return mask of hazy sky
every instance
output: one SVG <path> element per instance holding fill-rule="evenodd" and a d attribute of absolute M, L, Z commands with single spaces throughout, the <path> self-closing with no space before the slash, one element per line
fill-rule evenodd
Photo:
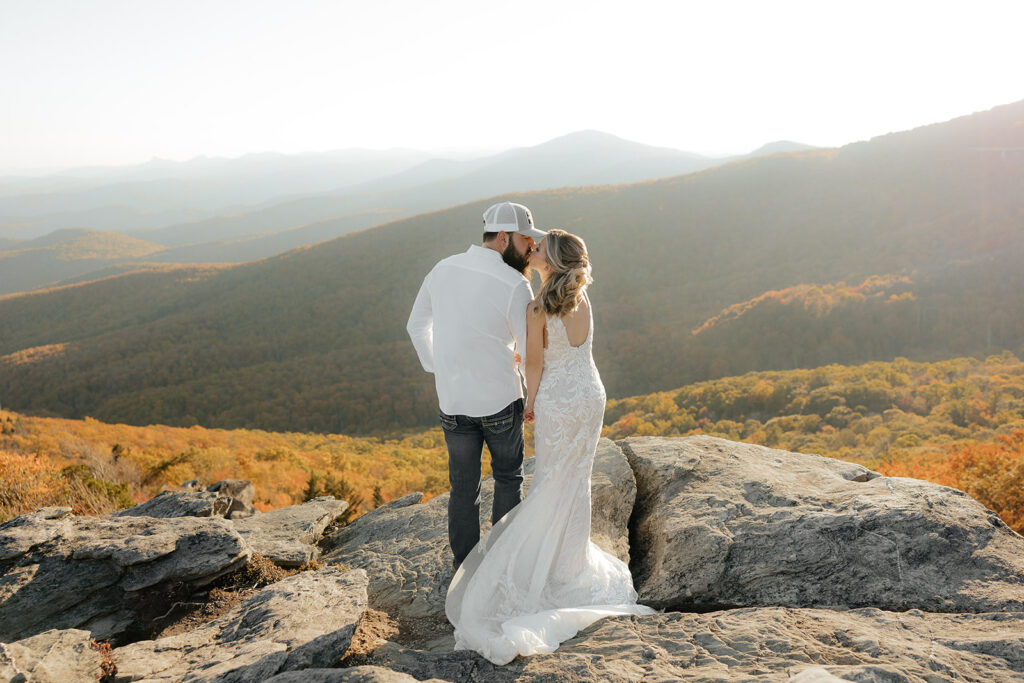
<path fill-rule="evenodd" d="M 497 148 L 531 145 L 580 129 L 596 129 L 641 142 L 712 154 L 744 152 L 778 138 L 831 147 L 1024 99 L 1021 49 L 1024 1 L 731 1 L 559 0 L 496 2 L 485 0 L 159 0 L 0 0 L 0 169 L 141 162 L 155 156 L 182 160 L 198 155 L 227 156 L 270 150 L 288 153 L 356 147 Z"/>

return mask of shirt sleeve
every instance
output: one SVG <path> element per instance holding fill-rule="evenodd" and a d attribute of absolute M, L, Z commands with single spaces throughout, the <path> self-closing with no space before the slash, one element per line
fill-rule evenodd
<path fill-rule="evenodd" d="M 424 280 L 419 290 L 407 323 L 407 331 L 415 348 L 424 371 L 431 373 L 434 371 L 433 352 L 433 319 L 429 287 L 432 270 Z"/>
<path fill-rule="evenodd" d="M 528 306 L 533 298 L 532 288 L 525 280 L 516 286 L 511 297 L 508 315 L 508 324 L 515 343 L 515 349 L 522 359 L 521 369 L 526 367 L 526 352 L 527 328 L 526 315 Z"/>

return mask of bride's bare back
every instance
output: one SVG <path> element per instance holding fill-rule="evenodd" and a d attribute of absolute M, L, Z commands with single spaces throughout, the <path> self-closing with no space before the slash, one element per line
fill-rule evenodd
<path fill-rule="evenodd" d="M 577 310 L 562 317 L 561 320 L 566 329 L 567 337 L 570 344 L 575 347 L 582 346 L 586 341 L 590 331 L 590 305 L 588 297 L 585 294 Z"/>

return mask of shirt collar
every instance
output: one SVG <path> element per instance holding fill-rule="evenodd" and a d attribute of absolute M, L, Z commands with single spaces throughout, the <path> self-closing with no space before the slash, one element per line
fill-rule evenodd
<path fill-rule="evenodd" d="M 474 244 L 469 247 L 466 253 L 475 255 L 484 258 L 491 258 L 504 263 L 500 253 L 494 250 L 489 248 Z"/>
<path fill-rule="evenodd" d="M 474 244 L 467 249 L 466 253 L 474 256 L 478 258 L 490 259 L 494 262 L 498 263 L 520 276 L 524 280 L 528 282 L 530 281 L 524 274 L 520 273 L 504 262 L 502 255 L 495 250 Z"/>

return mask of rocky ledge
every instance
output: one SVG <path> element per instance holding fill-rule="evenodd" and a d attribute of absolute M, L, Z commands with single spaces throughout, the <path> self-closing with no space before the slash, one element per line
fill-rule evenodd
<path fill-rule="evenodd" d="M 98 519 L 76 517 L 59 508 L 37 511 L 0 525 L 0 676 L 11 680 L 230 681 L 719 681 L 725 680 L 834 681 L 1024 681 L 1024 540 L 978 503 L 957 490 L 909 479 L 892 478 L 840 461 L 700 436 L 601 441 L 593 478 L 593 537 L 599 545 L 629 561 L 642 601 L 665 610 L 652 616 L 603 619 L 549 655 L 519 658 L 498 668 L 471 652 L 452 652 L 451 631 L 443 616 L 444 593 L 451 576 L 445 521 L 447 496 L 422 503 L 418 493 L 391 502 L 338 529 L 329 525 L 344 512 L 344 503 L 326 499 L 233 521 L 219 516 L 161 518 L 134 513 Z M 250 594 L 231 609 L 185 632 L 145 639 L 145 605 L 173 585 L 201 585 L 236 570 L 258 551 L 285 566 L 321 562 Z M 92 639 L 112 639 L 112 653 L 93 646 Z M 491 487 L 487 482 L 481 516 L 489 513 Z"/>

